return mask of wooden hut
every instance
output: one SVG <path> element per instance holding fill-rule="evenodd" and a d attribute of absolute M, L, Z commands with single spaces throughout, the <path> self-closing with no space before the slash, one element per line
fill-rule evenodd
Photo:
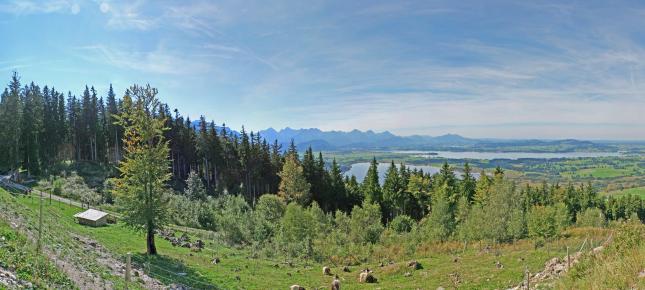
<path fill-rule="evenodd" d="M 107 224 L 107 220 L 108 214 L 104 212 L 92 209 L 89 209 L 85 211 L 74 215 L 80 225 L 81 224 L 96 227 L 103 226 Z"/>

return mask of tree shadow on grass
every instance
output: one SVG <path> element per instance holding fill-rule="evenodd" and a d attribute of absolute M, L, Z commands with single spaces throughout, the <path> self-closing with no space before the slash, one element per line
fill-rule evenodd
<path fill-rule="evenodd" d="M 138 268 L 143 269 L 147 275 L 158 280 L 167 285 L 174 284 L 179 284 L 187 286 L 193 289 L 222 289 L 211 282 L 197 272 L 192 268 L 187 266 L 180 260 L 161 255 L 152 256 L 140 253 L 132 254 L 132 263 Z"/>

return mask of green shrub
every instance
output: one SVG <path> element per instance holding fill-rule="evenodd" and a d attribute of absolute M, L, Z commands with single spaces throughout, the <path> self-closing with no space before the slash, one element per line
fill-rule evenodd
<path fill-rule="evenodd" d="M 281 220 L 281 230 L 278 238 L 281 248 L 288 256 L 295 257 L 313 257 L 313 241 L 316 237 L 316 222 L 311 214 L 304 208 L 295 202 L 293 202 L 287 205 L 285 213 Z"/>
<path fill-rule="evenodd" d="M 253 226 L 253 240 L 260 243 L 268 243 L 270 239 L 274 237 L 278 230 L 280 225 L 280 221 L 284 214 L 286 209 L 286 205 L 280 197 L 270 194 L 265 194 L 259 198 L 253 217 L 254 221 Z"/>
<path fill-rule="evenodd" d="M 248 243 L 251 239 L 251 231 L 250 220 L 248 217 L 250 209 L 249 206 L 242 196 L 236 195 L 225 195 L 217 200 L 218 205 L 215 217 L 217 228 L 222 234 L 226 242 L 232 245 L 236 245 Z"/>
<path fill-rule="evenodd" d="M 604 227 L 606 223 L 605 217 L 601 209 L 595 208 L 590 208 L 578 213 L 576 219 L 576 225 L 583 227 Z"/>
<path fill-rule="evenodd" d="M 527 219 L 528 235 L 532 238 L 537 240 L 542 239 L 547 240 L 559 236 L 561 232 L 565 229 L 569 222 L 569 219 L 566 207 L 560 203 L 552 206 L 534 206 L 529 212 Z"/>
<path fill-rule="evenodd" d="M 397 233 L 407 233 L 411 231 L 416 223 L 412 218 L 406 215 L 398 215 L 390 222 L 389 227 L 395 231 Z"/>
<path fill-rule="evenodd" d="M 633 249 L 639 247 L 645 243 L 643 240 L 645 236 L 645 226 L 640 221 L 636 220 L 631 220 L 626 222 L 621 223 L 616 230 L 610 249 L 615 252 L 619 254 L 624 254 Z"/>
<path fill-rule="evenodd" d="M 356 206 L 353 209 L 351 213 L 350 224 L 350 240 L 358 244 L 373 243 L 377 243 L 384 228 L 381 222 L 381 214 L 380 205 L 368 202 L 364 202 L 362 207 Z"/>
<path fill-rule="evenodd" d="M 279 196 L 271 194 L 263 194 L 259 199 L 255 209 L 257 216 L 268 222 L 272 224 L 277 225 L 284 214 L 286 209 L 286 205 L 284 201 Z"/>

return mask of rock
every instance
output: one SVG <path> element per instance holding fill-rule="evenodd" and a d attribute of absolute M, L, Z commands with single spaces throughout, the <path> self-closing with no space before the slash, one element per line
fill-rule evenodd
<path fill-rule="evenodd" d="M 403 276 L 406 277 L 410 277 L 412 274 L 409 272 L 405 272 Z"/>
<path fill-rule="evenodd" d="M 550 268 L 561 262 L 559 258 L 557 257 L 555 257 L 549 260 L 545 263 L 545 268 Z"/>
<path fill-rule="evenodd" d="M 188 233 L 183 233 L 180 238 L 179 240 L 182 242 L 190 242 L 190 237 L 186 234 Z"/>

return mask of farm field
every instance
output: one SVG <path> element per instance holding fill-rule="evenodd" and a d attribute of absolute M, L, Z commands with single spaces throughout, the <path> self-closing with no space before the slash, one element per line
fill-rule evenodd
<path fill-rule="evenodd" d="M 604 193 L 608 196 L 620 197 L 628 195 L 633 195 L 641 197 L 643 199 L 645 199 L 645 187 L 636 187 L 634 188 L 630 188 L 621 190 L 617 190 Z"/>
<path fill-rule="evenodd" d="M 289 261 L 282 259 L 251 258 L 255 254 L 247 249 L 239 249 L 223 246 L 215 240 L 206 240 L 206 249 L 197 253 L 181 247 L 174 247 L 168 242 L 158 237 L 158 247 L 161 255 L 152 259 L 146 259 L 144 236 L 126 227 L 121 223 L 98 228 L 91 228 L 77 224 L 72 216 L 83 209 L 60 202 L 44 200 L 45 212 L 49 214 L 46 224 L 56 223 L 61 231 L 48 233 L 71 241 L 70 235 L 82 235 L 95 240 L 122 260 L 128 252 L 133 252 L 133 261 L 143 267 L 149 275 L 165 283 L 181 283 L 197 287 L 213 286 L 224 289 L 285 289 L 290 285 L 297 283 L 308 288 L 328 285 L 332 278 L 321 274 L 322 264 L 307 262 Z M 577 229 L 566 234 L 567 238 L 551 242 L 535 251 L 532 242 L 525 240 L 490 251 L 479 251 L 479 245 L 472 245 L 464 252 L 462 244 L 453 243 L 431 246 L 420 245 L 415 255 L 397 260 L 380 268 L 377 260 L 363 264 L 350 266 L 351 273 L 341 272 L 341 265 L 329 265 L 333 273 L 338 274 L 343 282 L 343 289 L 398 289 L 406 289 L 418 287 L 436 287 L 495 288 L 510 287 L 521 282 L 525 267 L 533 272 L 539 271 L 550 257 L 566 255 L 566 245 L 573 249 L 580 246 L 587 237 L 594 237 L 597 243 L 606 237 L 608 232 L 604 230 L 581 231 Z M 23 196 L 14 196 L 0 189 L 0 199 L 4 203 L 11 203 L 16 209 L 30 211 L 32 219 L 39 208 L 37 199 Z M 371 268 L 380 282 L 370 285 L 357 283 L 358 272 L 364 268 Z M 408 268 L 406 263 L 414 257 L 424 268 L 415 271 Z M 401 250 L 393 246 L 385 249 L 394 253 Z M 215 265 L 210 262 L 216 257 L 221 261 Z M 495 266 L 498 261 L 504 266 L 501 270 Z M 405 276 L 405 272 L 411 272 L 410 278 Z M 191 233 L 193 240 L 199 237 Z"/>
<path fill-rule="evenodd" d="M 491 160 L 483 159 L 450 159 L 434 157 L 426 158 L 413 153 L 366 151 L 330 151 L 323 154 L 329 163 L 332 158 L 336 159 L 344 170 L 348 170 L 352 164 L 368 162 L 375 157 L 379 163 L 386 163 L 390 162 L 430 166 L 439 168 L 445 162 L 458 170 L 462 169 L 465 162 L 469 162 L 474 172 L 480 172 L 482 169 L 489 173 L 498 166 L 505 170 L 508 178 L 520 183 L 539 183 L 543 181 L 565 184 L 570 182 L 576 184 L 585 184 L 590 183 L 600 191 L 611 191 L 616 190 L 618 186 L 629 187 L 645 186 L 645 156 L 638 154 L 625 155 L 620 157 L 595 157 L 573 158 L 539 159 L 495 159 Z"/>

